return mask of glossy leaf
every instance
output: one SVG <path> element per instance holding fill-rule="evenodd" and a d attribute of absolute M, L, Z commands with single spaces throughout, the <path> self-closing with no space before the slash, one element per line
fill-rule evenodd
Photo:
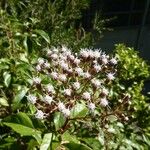
<path fill-rule="evenodd" d="M 54 116 L 54 122 L 56 130 L 60 129 L 64 124 L 66 120 L 66 119 L 62 113 L 58 112 L 56 112 Z"/>
<path fill-rule="evenodd" d="M 11 74 L 7 73 L 9 72 L 4 72 L 3 75 L 4 79 L 4 83 L 6 87 L 9 87 L 11 80 Z"/>
<path fill-rule="evenodd" d="M 44 135 L 41 146 L 40 145 L 40 150 L 47 150 L 49 147 L 52 141 L 52 133 L 48 133 Z"/>
<path fill-rule="evenodd" d="M 83 104 L 78 103 L 72 108 L 71 113 L 71 118 L 75 118 L 79 117 L 80 118 L 81 117 L 85 117 L 88 111 L 87 107 Z"/>

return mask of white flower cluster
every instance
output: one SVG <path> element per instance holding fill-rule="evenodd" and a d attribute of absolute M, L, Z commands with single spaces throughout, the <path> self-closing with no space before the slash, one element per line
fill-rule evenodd
<path fill-rule="evenodd" d="M 97 107 L 107 107 L 109 103 L 109 89 L 109 85 L 115 80 L 116 72 L 115 66 L 117 65 L 117 59 L 114 57 L 110 57 L 98 49 L 94 50 L 90 49 L 81 49 L 80 53 L 74 55 L 69 48 L 63 46 L 60 48 L 54 48 L 47 50 L 46 54 L 46 58 L 38 58 L 35 68 L 37 73 L 33 79 L 33 85 L 30 91 L 32 94 L 27 95 L 27 100 L 31 103 L 35 105 L 36 103 L 37 111 L 36 115 L 35 113 L 36 118 L 43 119 L 46 113 L 51 113 L 58 110 L 63 113 L 65 117 L 69 117 L 71 108 L 82 100 L 86 103 L 89 110 L 93 112 Z"/>

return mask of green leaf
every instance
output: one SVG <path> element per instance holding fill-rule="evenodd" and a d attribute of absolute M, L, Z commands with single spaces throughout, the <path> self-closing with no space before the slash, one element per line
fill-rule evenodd
<path fill-rule="evenodd" d="M 70 150 L 93 150 L 91 148 L 83 144 L 72 142 L 68 143 L 63 145 L 68 148 Z"/>
<path fill-rule="evenodd" d="M 16 115 L 17 119 L 19 119 L 20 124 L 24 125 L 28 127 L 34 128 L 33 124 L 31 120 L 26 113 L 21 112 Z"/>
<path fill-rule="evenodd" d="M 84 117 L 85 117 L 88 111 L 87 107 L 83 104 L 78 103 L 72 108 L 71 113 L 71 118 Z"/>
<path fill-rule="evenodd" d="M 51 142 L 52 138 L 52 133 L 48 133 L 44 135 L 41 146 L 40 145 L 40 150 L 47 150 L 49 147 L 52 141 Z"/>
<path fill-rule="evenodd" d="M 11 74 L 7 73 L 9 72 L 4 72 L 3 75 L 4 79 L 4 83 L 6 87 L 9 87 L 11 80 Z"/>
<path fill-rule="evenodd" d="M 18 108 L 21 101 L 24 97 L 29 89 L 26 87 L 22 87 L 21 90 L 20 89 L 14 98 L 13 101 L 13 110 L 16 110 Z"/>
<path fill-rule="evenodd" d="M 71 142 L 80 143 L 76 136 L 75 135 L 71 135 L 67 130 L 64 134 L 63 133 L 61 137 L 63 141 L 67 142 Z"/>
<path fill-rule="evenodd" d="M 44 38 L 46 42 L 50 44 L 50 39 L 48 34 L 42 30 L 35 30 L 36 34 L 37 33 Z"/>
<path fill-rule="evenodd" d="M 41 140 L 41 132 L 37 130 L 23 125 L 14 123 L 8 123 L 4 122 L 4 126 L 5 125 L 11 128 L 16 132 L 23 136 L 31 136 L 35 138 L 40 144 Z"/>
<path fill-rule="evenodd" d="M 0 97 L 0 105 L 5 106 L 9 106 L 8 101 L 6 99 L 2 97 L 1 99 Z"/>
<path fill-rule="evenodd" d="M 56 130 L 60 129 L 64 124 L 66 120 L 66 119 L 62 113 L 58 112 L 57 111 L 54 115 L 54 122 Z"/>
<path fill-rule="evenodd" d="M 85 142 L 88 146 L 92 148 L 92 150 L 98 150 L 102 149 L 102 146 L 98 139 L 94 138 L 82 138 L 81 140 Z"/>

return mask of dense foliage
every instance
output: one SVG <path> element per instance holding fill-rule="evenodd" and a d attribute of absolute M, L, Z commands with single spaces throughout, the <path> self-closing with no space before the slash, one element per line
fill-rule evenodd
<path fill-rule="evenodd" d="M 85 150 L 115 149 L 122 150 L 148 150 L 150 147 L 150 111 L 149 98 L 142 94 L 142 90 L 144 85 L 144 81 L 150 77 L 148 65 L 140 58 L 135 50 L 122 44 L 117 45 L 113 55 L 107 55 L 99 49 L 89 49 L 85 48 L 93 45 L 94 39 L 92 33 L 85 32 L 81 25 L 81 16 L 83 10 L 87 8 L 90 4 L 88 0 L 48 0 L 26 0 L 23 2 L 19 0 L 11 0 L 9 1 L 1 0 L 0 21 L 0 95 L 0 149 L 5 150 L 9 149 L 16 150 L 24 149 L 33 150 L 39 149 L 42 150 L 61 150 L 59 149 L 74 150 L 78 149 Z M 96 21 L 94 25 L 95 29 L 101 33 L 103 21 Z"/>

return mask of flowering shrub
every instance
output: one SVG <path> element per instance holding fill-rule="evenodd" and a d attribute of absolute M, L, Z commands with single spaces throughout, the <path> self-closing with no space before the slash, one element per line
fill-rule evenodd
<path fill-rule="evenodd" d="M 32 58 L 31 63 L 24 55 L 23 60 L 15 60 L 15 64 L 12 65 L 8 60 L 2 59 L 3 70 L 4 86 L 2 83 L 2 89 L 0 102 L 3 107 L 1 107 L 2 129 L 8 129 L 3 133 L 7 133 L 6 137 L 2 134 L 3 138 L 2 143 L 9 143 L 8 145 L 2 144 L 1 148 L 11 148 L 18 143 L 18 149 L 40 148 L 41 150 L 50 149 L 79 149 L 104 149 L 136 147 L 134 143 L 127 146 L 125 145 L 129 142 L 124 133 L 127 128 L 125 127 L 132 121 L 130 107 L 132 97 L 118 85 L 118 75 L 117 66 L 119 58 L 107 55 L 100 50 L 82 49 L 79 54 L 73 54 L 68 48 L 64 47 L 44 50 L 44 54 L 43 58 Z M 15 68 L 17 68 L 16 76 L 7 71 Z M 21 75 L 23 79 L 19 79 Z M 123 143 L 120 141 L 124 140 Z M 117 141 L 116 144 L 113 142 Z"/>

